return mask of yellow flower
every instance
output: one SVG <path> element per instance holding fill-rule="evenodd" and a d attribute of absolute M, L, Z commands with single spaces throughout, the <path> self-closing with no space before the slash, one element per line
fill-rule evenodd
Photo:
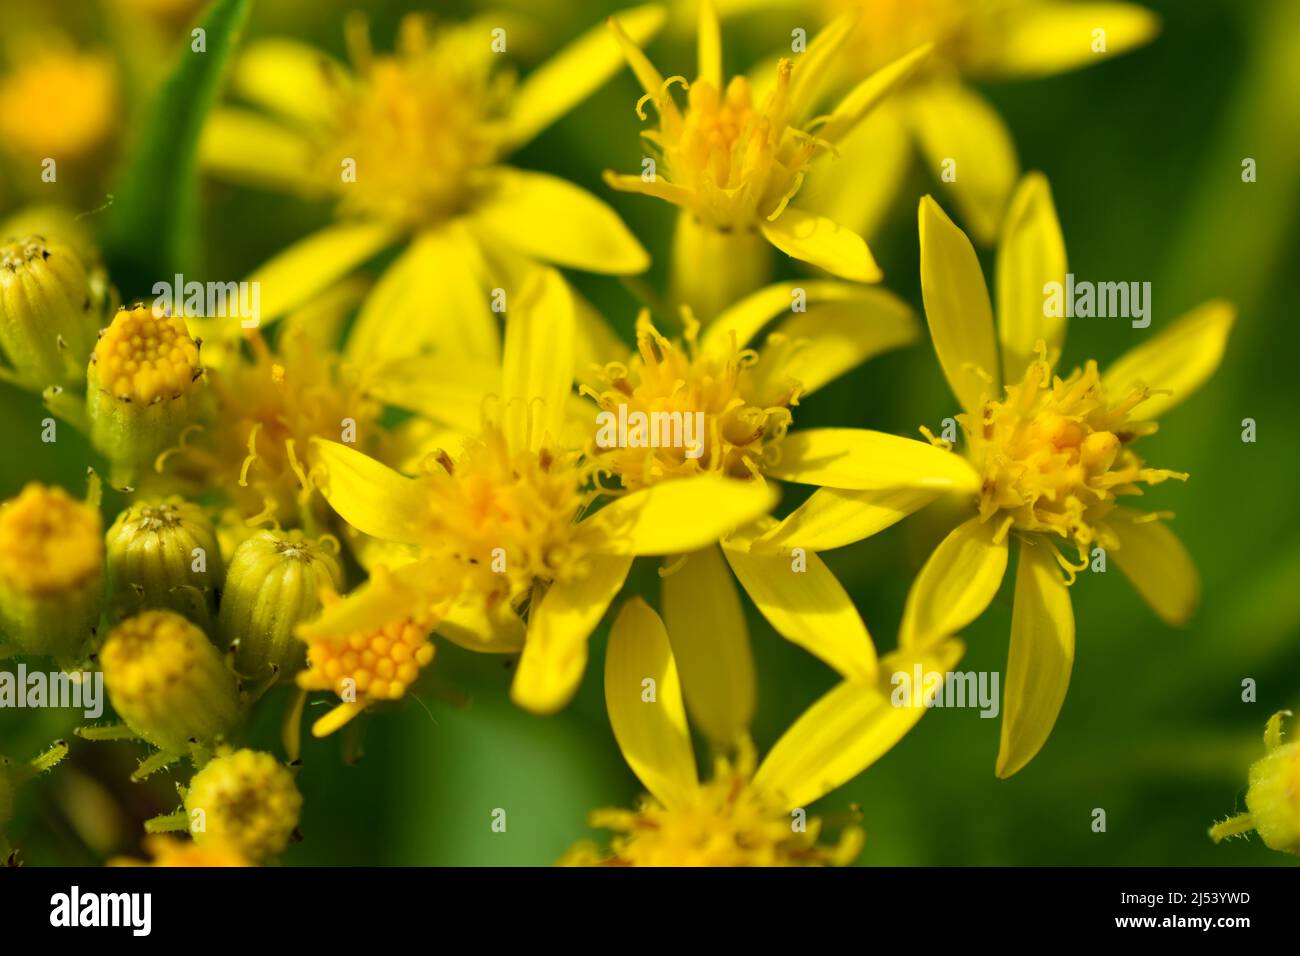
<path fill-rule="evenodd" d="M 233 70 L 232 86 L 237 95 L 270 111 L 274 117 L 236 106 L 217 110 L 208 122 L 201 148 L 206 167 L 229 178 L 337 199 L 343 221 L 297 243 L 249 277 L 262 285 L 262 320 L 269 321 L 304 302 L 386 248 L 408 238 L 410 244 L 386 272 L 362 308 L 349 358 L 378 362 L 437 346 L 491 363 L 499 362 L 499 337 L 482 278 L 490 273 L 493 286 L 511 290 L 510 276 L 532 258 L 599 273 L 628 274 L 643 271 L 650 263 L 645 251 L 608 206 L 580 188 L 552 176 L 505 166 L 502 161 L 598 87 L 618 67 L 617 45 L 602 29 L 583 35 L 516 86 L 495 65 L 508 35 L 494 36 L 485 22 L 432 29 L 426 18 L 413 15 L 402 21 L 395 54 L 378 54 L 371 50 L 364 18 L 348 21 L 352 72 L 322 53 L 285 39 L 251 43 Z M 643 6 L 627 12 L 630 27 L 641 40 L 656 34 L 664 16 L 658 6 Z"/>
<path fill-rule="evenodd" d="M 1216 843 L 1230 837 L 1256 831 L 1265 845 L 1275 850 L 1300 855 L 1300 744 L 1294 740 L 1283 745 L 1281 724 L 1283 716 L 1291 716 L 1291 711 L 1282 711 L 1273 715 L 1268 722 L 1264 737 L 1266 755 L 1251 766 L 1246 801 L 1248 812 L 1234 816 L 1212 827 L 1208 833 Z"/>
<path fill-rule="evenodd" d="M 149 863 L 126 857 L 118 857 L 109 861 L 108 866 L 121 867 L 149 866 L 154 867 L 245 867 L 253 865 L 234 847 L 209 839 L 201 845 L 191 840 L 183 840 L 161 835 L 150 835 L 143 840 L 144 851 L 151 857 Z"/>
<path fill-rule="evenodd" d="M 47 159 L 76 164 L 93 159 L 113 133 L 118 94 L 116 73 L 111 59 L 105 54 L 76 51 L 63 39 L 29 42 L 30 49 L 8 74 L 0 77 L 0 147 L 25 163 Z"/>
<path fill-rule="evenodd" d="M 55 656 L 60 662 L 76 662 L 87 649 L 99 620 L 104 587 L 104 548 L 101 519 L 98 509 L 99 489 L 97 481 L 92 481 L 89 498 L 85 503 L 72 499 L 64 490 L 31 483 L 0 507 L 0 629 L 26 653 Z"/>
<path fill-rule="evenodd" d="M 100 654 L 105 686 L 114 709 L 134 734 L 172 757 L 188 752 L 193 744 L 208 746 L 232 731 L 242 717 L 242 704 L 235 677 L 204 633 L 186 619 L 172 611 L 150 610 L 121 622 L 109 635 Z M 102 728 L 84 728 L 78 733 L 89 738 L 103 737 Z"/>
<path fill-rule="evenodd" d="M 593 465 L 619 479 L 622 488 L 634 491 L 689 476 L 712 475 L 763 484 L 781 464 L 792 405 L 873 355 L 914 340 L 917 325 L 909 307 L 884 290 L 824 281 L 775 284 L 733 305 L 701 330 L 688 314 L 685 341 L 667 339 L 643 315 L 637 325 L 638 352 L 628 360 L 598 365 L 582 391 L 597 401 L 607 422 L 596 431 Z M 676 637 L 685 696 L 699 727 L 712 741 L 730 746 L 749 723 L 746 706 L 725 714 L 713 705 L 723 688 L 738 700 L 752 702 L 757 691 L 747 629 L 732 574 L 778 633 L 817 656 L 846 677 L 871 684 L 876 678 L 877 664 L 871 638 L 849 595 L 816 553 L 786 554 L 754 551 L 749 544 L 773 523 L 765 518 L 705 549 L 667 560 L 662 572 L 664 608 Z M 649 447 L 649 434 L 609 446 L 614 423 L 644 414 L 659 447 Z M 652 415 L 679 415 L 682 442 L 663 441 Z M 753 342 L 772 318 L 788 310 L 801 292 L 807 307 L 779 322 L 758 348 Z M 685 422 L 692 424 L 694 449 L 685 448 Z"/>
<path fill-rule="evenodd" d="M 478 433 L 458 439 L 459 455 L 442 449 L 423 458 L 418 477 L 408 477 L 342 444 L 317 440 L 320 490 L 346 523 L 375 539 L 391 573 L 379 576 L 298 632 L 307 640 L 374 630 L 397 621 L 428 615 L 446 637 L 481 652 L 522 652 L 512 688 L 513 700 L 532 711 L 550 713 L 568 702 L 586 666 L 586 640 L 621 587 L 634 556 L 671 554 L 697 549 L 768 511 L 773 498 L 767 488 L 706 475 L 643 489 L 595 509 L 589 468 L 564 437 L 566 408 L 571 399 L 575 325 L 573 296 L 554 270 L 539 270 L 510 310 L 498 401 L 489 405 Z"/>
<path fill-rule="evenodd" d="M 297 675 L 297 684 L 301 689 L 334 691 L 343 702 L 313 724 L 313 735 L 325 736 L 347 723 L 372 703 L 399 700 L 417 679 L 421 670 L 432 662 L 436 648 L 429 639 L 431 626 L 423 616 L 394 621 L 374 630 L 363 630 L 345 635 L 316 637 L 307 642 L 307 669 Z M 340 600 L 335 592 L 327 592 L 324 602 L 325 607 L 335 606 Z M 388 572 L 380 566 L 374 573 L 380 576 Z"/>
<path fill-rule="evenodd" d="M 260 861 L 282 854 L 298 824 L 303 799 L 295 783 L 293 774 L 270 754 L 249 749 L 220 753 L 195 774 L 184 796 L 185 820 L 198 846 L 229 847 L 249 860 Z"/>
<path fill-rule="evenodd" d="M 606 656 L 605 694 L 612 727 L 623 756 L 649 793 L 635 810 L 602 810 L 591 814 L 591 826 L 615 831 L 608 851 L 581 842 L 560 863 L 570 865 L 699 866 L 755 866 L 848 865 L 858 857 L 865 837 L 858 827 L 846 828 L 835 847 L 819 844 L 823 822 L 807 814 L 807 806 L 853 778 L 890 749 L 924 714 L 923 706 L 894 707 L 884 686 L 846 681 L 831 690 L 794 722 L 755 770 L 752 744 L 741 738 L 736 759 L 717 758 L 711 781 L 699 781 L 674 655 L 677 644 L 656 613 L 638 597 L 625 603 L 612 629 Z M 949 641 L 921 654 L 922 667 L 948 670 L 961 654 L 960 644 Z M 913 666 L 899 654 L 890 670 Z"/>
<path fill-rule="evenodd" d="M 148 305 L 121 309 L 96 342 L 87 370 L 87 407 L 92 443 L 112 464 L 111 477 L 116 486 L 130 485 L 140 473 L 150 470 L 157 455 L 167 448 L 198 413 L 203 374 L 199 353 L 199 341 L 191 336 L 184 316 L 164 314 Z"/>
<path fill-rule="evenodd" d="M 204 372 L 211 398 L 196 422 L 154 461 L 155 472 L 180 482 L 193 494 L 215 489 L 230 503 L 231 517 L 255 524 L 271 521 L 282 526 L 304 526 L 314 530 L 328 515 L 309 478 L 315 463 L 312 437 L 342 440 L 378 454 L 386 440 L 380 430 L 379 369 L 342 357 L 335 349 L 338 327 L 359 296 L 359 283 L 343 282 L 285 318 L 272 349 L 258 330 L 247 330 L 241 339 L 224 337 L 219 320 L 186 318 L 192 328 L 204 338 Z"/>
<path fill-rule="evenodd" d="M 963 79 L 1000 80 L 1054 75 L 1112 57 L 1149 43 L 1159 30 L 1159 17 L 1141 6 L 1122 2 L 1073 2 L 1069 0 L 1019 0 L 1009 3 L 962 0 L 820 0 L 811 5 L 826 18 L 857 17 L 841 58 L 840 84 L 849 84 L 921 42 L 933 41 L 936 52 L 924 69 L 917 72 L 854 133 L 840 141 L 841 162 L 810 175 L 807 205 L 871 236 L 901 189 L 916 155 L 936 180 L 944 184 L 971 235 L 981 244 L 993 243 L 1020 172 L 1013 138 L 993 106 Z"/>
<path fill-rule="evenodd" d="M 1047 182 L 1030 174 L 1013 199 L 998 254 L 998 328 L 972 244 L 928 196 L 920 202 L 921 282 L 927 317 L 939 363 L 965 413 L 956 417 L 968 439 L 961 455 L 937 439 L 926 442 L 865 430 L 814 430 L 788 435 L 776 477 L 823 486 L 754 546 L 833 549 L 873 534 L 949 492 L 966 500 L 970 516 L 941 543 L 920 572 L 908 596 L 900 640 L 903 647 L 921 647 L 965 628 L 988 607 L 1004 578 L 1012 537 L 1020 544 L 998 773 L 1006 777 L 1023 767 L 1046 741 L 1064 698 L 1074 654 L 1074 621 L 1067 584 L 1094 559 L 1093 548 L 1102 547 L 1161 618 L 1176 625 L 1190 617 L 1199 592 L 1196 572 L 1186 551 L 1162 521 L 1172 515 L 1122 507 L 1120 499 L 1143 494 L 1141 486 L 1186 475 L 1147 467 L 1135 449 L 1137 440 L 1156 431 L 1155 421 L 1209 378 L 1220 361 L 1236 310 L 1221 300 L 1200 306 L 1100 373 L 1094 361 L 1069 374 L 1053 376 L 1067 324 L 1044 304 L 1049 282 L 1065 283 L 1065 250 Z"/>
<path fill-rule="evenodd" d="M 606 182 L 615 189 L 658 197 L 680 207 L 673 271 L 676 298 L 708 316 L 766 282 L 772 266 L 769 246 L 844 278 L 865 282 L 879 281 L 881 273 L 866 243 L 855 233 L 832 221 L 788 205 L 817 158 L 826 155 L 928 54 L 928 46 L 902 57 L 856 87 L 829 115 L 813 120 L 808 116 L 852 23 L 847 19 L 831 24 L 798 60 L 782 59 L 777 66 L 774 89 L 762 97 L 744 76 L 734 76 L 724 86 L 720 29 L 713 0 L 700 0 L 698 77 L 693 84 L 678 75 L 665 80 L 625 31 L 618 16 L 609 23 L 645 93 L 636 110 L 645 119 L 644 104 L 651 103 L 659 114 L 658 128 L 642 134 L 658 165 L 637 175 L 606 174 Z M 687 90 L 686 108 L 679 107 L 671 94 L 674 84 Z"/>

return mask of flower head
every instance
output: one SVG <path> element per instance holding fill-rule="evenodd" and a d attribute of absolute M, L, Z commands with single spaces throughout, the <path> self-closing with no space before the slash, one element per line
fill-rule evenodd
<path fill-rule="evenodd" d="M 753 747 L 744 736 L 738 742 L 736 759 L 718 758 L 710 781 L 698 780 L 677 670 L 667 631 L 658 615 L 639 598 L 626 602 L 612 628 L 606 660 L 605 694 L 615 736 L 627 762 L 650 793 L 634 810 L 602 810 L 591 814 L 590 825 L 616 833 L 605 851 L 588 842 L 577 845 L 560 863 L 572 865 L 691 866 L 752 866 L 847 865 L 861 853 L 864 835 L 858 827 L 845 828 L 835 846 L 819 842 L 825 829 L 822 821 L 807 814 L 807 806 L 855 776 L 896 743 L 919 718 L 924 708 L 894 708 L 879 685 L 846 681 L 825 695 L 792 725 L 756 769 Z M 940 645 L 925 666 L 951 665 L 961 653 L 958 644 Z"/>
<path fill-rule="evenodd" d="M 185 810 L 191 820 L 202 820 L 202 825 L 190 824 L 196 847 L 228 848 L 250 860 L 259 862 L 283 853 L 297 827 L 303 800 L 291 772 L 270 754 L 249 749 L 220 753 L 195 774 L 185 793 Z"/>
<path fill-rule="evenodd" d="M 703 328 L 687 313 L 683 338 L 667 338 L 644 314 L 637 321 L 637 351 L 627 360 L 607 362 L 585 380 L 581 390 L 597 402 L 607 422 L 598 429 L 594 462 L 620 479 L 624 488 L 635 489 L 669 478 L 711 473 L 741 479 L 779 476 L 783 443 L 800 400 L 875 355 L 915 340 L 916 326 L 908 306 L 883 290 L 816 281 L 771 285 L 735 303 Z M 624 442 L 600 431 L 639 414 L 645 420 L 644 434 L 634 435 L 631 426 Z M 759 331 L 784 311 L 788 313 L 760 340 Z M 690 423 L 692 447 L 687 447 L 686 429 Z M 693 434 L 696 421 L 702 434 Z"/>
<path fill-rule="evenodd" d="M 899 80 L 909 74 L 928 53 L 928 45 L 909 53 L 854 90 L 827 116 L 811 120 L 811 109 L 848 30 L 848 20 L 831 24 L 798 60 L 780 59 L 771 91 L 759 96 L 743 76 L 723 81 L 718 17 L 711 0 L 700 3 L 699 76 L 692 84 L 681 76 L 663 77 L 612 16 L 609 23 L 646 95 L 637 104 L 638 115 L 645 119 L 645 103 L 655 106 L 659 125 L 642 136 L 654 154 L 654 169 L 637 177 L 606 172 L 606 182 L 615 189 L 648 194 L 682 208 L 674 278 L 680 297 L 695 308 L 711 310 L 727 304 L 762 283 L 764 270 L 745 270 L 732 258 L 753 258 L 756 251 L 745 240 L 760 233 L 774 248 L 846 279 L 877 282 L 882 275 L 863 239 L 834 222 L 788 206 L 817 157 L 833 152 L 835 142 L 856 127 Z M 706 262 L 692 262 L 688 249 L 713 248 Z M 707 242 L 698 234 L 701 229 L 718 237 L 734 237 L 734 242 Z M 685 107 L 679 106 L 672 94 L 677 85 L 687 91 Z M 706 292 L 709 284 L 727 288 L 722 300 Z"/>
<path fill-rule="evenodd" d="M 203 370 L 199 358 L 199 342 L 192 337 L 183 316 L 163 314 L 147 305 L 120 310 L 96 342 L 87 371 L 87 400 L 92 442 L 113 464 L 115 478 L 125 483 L 152 467 L 157 455 L 171 445 L 197 412 Z"/>
<path fill-rule="evenodd" d="M 1156 430 L 1156 419 L 1208 379 L 1221 359 L 1236 311 L 1227 302 L 1206 303 L 1102 372 L 1093 361 L 1065 376 L 1053 372 L 1065 334 L 1065 318 L 1048 306 L 1049 289 L 1066 280 L 1065 248 L 1045 178 L 1026 176 L 1012 201 L 999 252 L 998 329 L 973 245 L 928 196 L 920 204 L 921 284 L 928 322 L 941 368 L 964 413 L 956 417 L 967 437 L 964 449 L 954 454 L 949 440 L 922 442 L 874 432 L 841 430 L 839 459 L 821 458 L 825 445 L 788 438 L 784 475 L 798 481 L 818 477 L 823 488 L 757 542 L 765 547 L 833 548 L 875 533 L 949 492 L 968 502 L 970 516 L 940 543 L 918 575 L 906 603 L 900 644 L 920 648 L 962 630 L 990 605 L 1005 575 L 1012 539 L 1019 553 L 998 773 L 1007 777 L 1028 763 L 1046 741 L 1063 701 L 1073 659 L 1074 622 L 1069 585 L 1103 551 L 1117 563 L 1160 617 L 1173 625 L 1188 619 L 1199 593 L 1196 572 L 1184 548 L 1163 523 L 1168 513 L 1127 508 L 1120 501 L 1142 495 L 1144 486 L 1187 475 L 1147 466 L 1135 445 Z"/>
<path fill-rule="evenodd" d="M 557 272 L 537 271 L 508 319 L 501 393 L 478 435 L 462 441 L 459 455 L 445 449 L 429 454 L 416 477 L 407 477 L 343 445 L 317 440 L 322 494 L 354 529 L 385 542 L 391 574 L 377 577 L 299 631 L 308 640 L 374 629 L 407 618 L 427 620 L 475 650 L 524 651 L 512 690 L 515 700 L 534 711 L 553 712 L 569 700 L 585 667 L 587 638 L 622 585 L 634 554 L 667 554 L 696 549 L 717 540 L 719 533 L 759 516 L 772 502 L 771 490 L 707 475 L 629 494 L 596 509 L 597 493 L 588 485 L 589 471 L 564 436 L 572 384 L 574 321 L 572 295 Z"/>
<path fill-rule="evenodd" d="M 117 97 L 117 76 L 111 59 L 103 54 L 77 51 L 64 41 L 37 44 L 8 74 L 0 77 L 0 145 L 25 159 L 45 157 L 74 162 L 90 159 L 112 135 Z"/>
<path fill-rule="evenodd" d="M 417 679 L 421 670 L 432 662 L 436 648 L 429 638 L 431 626 L 420 619 L 408 618 L 389 623 L 375 630 L 364 630 L 345 635 L 316 637 L 307 642 L 307 669 L 297 675 L 298 686 L 306 690 L 326 690 L 335 692 L 344 703 L 313 725 L 313 734 L 324 737 L 371 704 L 401 699 Z M 330 591 L 325 600 L 326 607 L 336 604 L 339 598 Z"/>
<path fill-rule="evenodd" d="M 171 611 L 149 610 L 122 622 L 110 632 L 100 653 L 104 680 L 113 709 L 139 737 L 170 753 L 185 753 L 193 740 L 208 746 L 233 730 L 242 715 L 242 705 L 235 677 L 204 633 L 183 617 Z"/>
<path fill-rule="evenodd" d="M 611 209 L 590 194 L 553 176 L 504 166 L 507 157 L 597 88 L 618 68 L 617 45 L 603 28 L 588 32 L 519 82 L 501 66 L 510 37 L 477 21 L 462 26 L 413 14 L 402 21 L 393 54 L 373 51 L 364 18 L 350 19 L 347 33 L 352 69 L 291 40 L 266 40 L 249 46 L 233 69 L 232 86 L 238 95 L 275 113 L 276 119 L 244 109 L 217 110 L 208 122 L 201 151 L 206 166 L 231 178 L 334 199 L 345 222 L 310 237 L 280 255 L 251 278 L 265 285 L 261 316 L 268 322 L 301 304 L 384 249 L 404 239 L 412 240 L 363 309 L 358 326 L 371 360 L 405 357 L 427 345 L 448 343 L 453 331 L 479 348 L 467 357 L 496 360 L 497 333 L 481 280 L 490 272 L 497 284 L 538 260 L 606 274 L 632 274 L 648 268 L 649 256 Z M 664 19 L 663 10 L 654 4 L 625 11 L 627 30 L 642 42 L 656 34 Z M 445 295 L 429 293 L 417 272 L 441 275 Z"/>
<path fill-rule="evenodd" d="M 98 622 L 102 600 L 104 553 L 101 518 L 96 504 L 75 501 L 62 489 L 29 483 L 19 495 L 0 506 L 0 621 L 6 634 L 31 654 L 51 654 L 65 660 L 75 660 L 84 650 Z M 97 489 L 92 489 L 92 500 L 97 499 Z"/>

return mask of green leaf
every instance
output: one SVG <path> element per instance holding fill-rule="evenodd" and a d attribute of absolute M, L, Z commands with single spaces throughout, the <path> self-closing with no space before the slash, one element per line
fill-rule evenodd
<path fill-rule="evenodd" d="M 183 34 L 185 44 L 175 68 L 160 87 L 140 139 L 125 170 L 106 220 L 103 240 L 105 255 L 115 282 L 129 297 L 143 293 L 155 282 L 196 267 L 198 250 L 197 147 L 203 124 L 216 99 L 238 35 L 247 18 L 251 0 L 215 0 L 202 23 L 206 52 L 195 52 L 193 33 Z"/>

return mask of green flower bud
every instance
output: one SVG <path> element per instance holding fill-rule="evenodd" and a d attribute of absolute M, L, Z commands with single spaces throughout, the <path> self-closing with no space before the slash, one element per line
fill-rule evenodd
<path fill-rule="evenodd" d="M 219 625 L 224 640 L 234 651 L 237 672 L 254 680 L 269 679 L 276 668 L 281 679 L 288 679 L 305 665 L 305 645 L 294 636 L 294 627 L 320 610 L 322 588 L 342 589 L 342 571 L 337 558 L 338 544 L 331 536 L 312 540 L 296 530 L 285 532 L 261 530 L 240 544 L 231 558 L 220 606 Z"/>
<path fill-rule="evenodd" d="M 114 484 L 130 484 L 138 473 L 149 470 L 160 452 L 174 444 L 181 430 L 195 418 L 202 370 L 199 361 L 199 343 L 191 337 L 183 317 L 158 314 L 149 305 L 120 310 L 94 347 L 87 373 L 87 407 L 93 445 L 111 461 Z"/>
<path fill-rule="evenodd" d="M 1300 741 L 1283 742 L 1282 719 L 1291 712 L 1283 711 L 1273 715 L 1266 726 L 1265 739 L 1266 754 L 1250 766 L 1249 783 L 1245 799 L 1248 811 L 1215 825 L 1209 832 L 1215 842 L 1255 830 L 1266 846 L 1279 851 L 1300 856 Z"/>
<path fill-rule="evenodd" d="M 119 515 L 106 535 L 110 607 L 118 614 L 131 614 L 151 608 L 174 610 L 210 632 L 215 620 L 215 599 L 224 577 L 223 564 L 213 525 L 202 508 L 177 496 L 139 500 Z"/>
<path fill-rule="evenodd" d="M 53 656 L 63 661 L 77 661 L 86 650 L 100 616 L 103 586 L 103 548 L 99 510 L 70 497 L 64 490 L 31 483 L 16 497 L 0 505 L 0 629 L 28 653 Z"/>
<path fill-rule="evenodd" d="M 20 382 L 36 391 L 52 385 L 67 386 L 79 383 L 99 329 L 100 310 L 85 265 L 71 247 L 60 242 L 29 234 L 0 243 L 0 344 Z"/>
<path fill-rule="evenodd" d="M 167 752 L 185 753 L 191 739 L 208 746 L 233 730 L 242 718 L 242 706 L 236 677 L 203 632 L 173 611 L 151 610 L 121 622 L 109 635 L 99 656 L 109 699 L 117 713 L 138 736 Z"/>

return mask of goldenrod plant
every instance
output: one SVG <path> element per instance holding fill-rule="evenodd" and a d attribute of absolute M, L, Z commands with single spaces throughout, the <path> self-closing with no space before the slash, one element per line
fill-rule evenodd
<path fill-rule="evenodd" d="M 1300 165 L 1292 76 L 1300 17 L 1283 6 L 1034 0 L 661 0 L 278 2 L 243 0 L 0 0 L 0 753 L 0 857 L 5 863 L 161 867 L 384 865 L 786 866 L 1290 862 L 1297 850 L 1297 749 L 1274 716 L 1234 817 L 1223 818 L 1245 751 L 1294 663 L 1298 425 L 1285 317 L 1295 312 L 1285 273 Z"/>

